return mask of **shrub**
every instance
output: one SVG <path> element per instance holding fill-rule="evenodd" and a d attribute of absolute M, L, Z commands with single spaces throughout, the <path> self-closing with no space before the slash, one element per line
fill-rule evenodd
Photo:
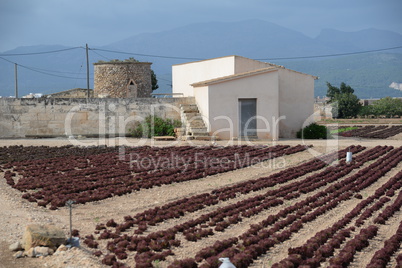
<path fill-rule="evenodd" d="M 132 136 L 139 138 L 140 137 L 145 137 L 150 138 L 154 136 L 174 136 L 174 128 L 181 127 L 181 122 L 178 120 L 163 119 L 159 117 L 155 116 L 148 116 L 143 122 L 138 124 L 134 130 L 130 130 Z"/>
<path fill-rule="evenodd" d="M 331 138 L 331 136 L 328 130 L 327 131 L 327 127 L 319 125 L 315 123 L 313 123 L 308 126 L 304 128 L 297 132 L 297 138 L 310 139 L 324 139 Z"/>

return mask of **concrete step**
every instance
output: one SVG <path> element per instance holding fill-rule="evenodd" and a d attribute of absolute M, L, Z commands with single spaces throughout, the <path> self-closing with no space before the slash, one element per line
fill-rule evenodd
<path fill-rule="evenodd" d="M 186 129 L 185 134 L 187 134 L 181 138 L 188 140 L 200 140 L 215 141 L 218 137 L 211 137 L 208 132 L 204 122 L 196 104 L 187 104 L 183 105 L 179 105 L 182 111 L 182 115 L 185 122 L 184 126 Z"/>
<path fill-rule="evenodd" d="M 154 135 L 153 140 L 158 141 L 172 141 L 177 139 L 173 136 L 155 136 Z"/>
<path fill-rule="evenodd" d="M 187 140 L 194 140 L 211 141 L 217 141 L 218 139 L 218 137 L 214 136 L 185 136 L 184 138 Z"/>
<path fill-rule="evenodd" d="M 187 128 L 205 128 L 205 125 L 203 121 L 190 121 L 192 122 L 188 122 L 186 125 Z"/>
<path fill-rule="evenodd" d="M 190 136 L 203 136 L 201 137 L 209 136 L 209 133 L 207 132 L 188 132 L 187 134 Z"/>
<path fill-rule="evenodd" d="M 180 106 L 184 113 L 197 113 L 199 112 L 198 107 L 196 104 L 184 104 L 180 105 Z"/>
<path fill-rule="evenodd" d="M 184 117 L 185 115 L 188 120 L 194 118 L 202 118 L 201 114 L 197 112 L 192 112 L 188 113 L 186 113 L 185 112 Z"/>
<path fill-rule="evenodd" d="M 191 127 L 187 129 L 187 132 L 198 133 L 208 133 L 207 128 L 205 127 Z"/>
<path fill-rule="evenodd" d="M 188 135 L 197 136 L 209 136 L 209 133 L 205 130 L 202 130 L 198 131 L 188 131 L 187 133 Z"/>
<path fill-rule="evenodd" d="M 198 117 L 190 117 L 192 118 L 187 117 L 186 120 L 186 121 L 190 123 L 193 122 L 204 122 L 201 116 L 196 116 Z"/>

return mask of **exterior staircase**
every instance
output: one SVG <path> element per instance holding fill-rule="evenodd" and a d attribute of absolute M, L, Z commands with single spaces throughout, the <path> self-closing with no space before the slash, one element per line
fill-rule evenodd
<path fill-rule="evenodd" d="M 187 140 L 215 140 L 215 137 L 211 137 L 208 132 L 204 122 L 196 104 L 180 104 L 181 114 L 181 118 L 184 130 L 184 138 Z"/>

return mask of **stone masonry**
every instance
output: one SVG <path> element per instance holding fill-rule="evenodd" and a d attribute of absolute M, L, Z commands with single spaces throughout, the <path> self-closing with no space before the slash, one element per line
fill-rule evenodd
<path fill-rule="evenodd" d="M 72 89 L 55 93 L 52 93 L 45 96 L 47 98 L 86 98 L 88 94 L 88 90 L 83 88 L 76 88 Z M 94 92 L 91 88 L 89 91 L 90 96 L 88 97 L 93 98 L 98 96 L 94 96 Z"/>
<path fill-rule="evenodd" d="M 151 63 L 147 62 L 105 62 L 103 63 L 94 63 L 94 91 L 98 97 L 123 98 L 147 98 L 151 97 L 152 88 L 151 75 Z"/>
<path fill-rule="evenodd" d="M 68 99 L 58 98 L 22 99 L 4 98 L 0 98 L 0 138 L 45 137 L 64 137 L 81 135 L 86 136 L 99 136 L 106 135 L 123 136 L 138 123 L 144 120 L 148 115 L 155 115 L 164 119 L 181 120 L 181 114 L 180 105 L 192 104 L 196 103 L 193 97 L 184 97 L 182 98 L 144 98 L 140 99 L 136 98 L 80 98 L 72 98 Z"/>

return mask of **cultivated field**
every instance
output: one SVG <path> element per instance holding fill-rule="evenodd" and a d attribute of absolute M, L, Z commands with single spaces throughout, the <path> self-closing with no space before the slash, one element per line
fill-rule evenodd
<path fill-rule="evenodd" d="M 195 144 L 159 142 L 150 146 L 132 147 L 134 140 L 125 147 L 102 146 L 72 147 L 67 140 L 32 140 L 0 141 L 0 145 L 19 145 L 0 149 L 0 200 L 2 207 L 0 214 L 1 236 L 0 259 L 5 267 L 120 267 L 126 265 L 132 267 L 219 267 L 218 257 L 229 257 L 236 267 L 348 267 L 395 267 L 401 253 L 402 229 L 400 207 L 402 203 L 402 159 L 401 134 L 382 140 L 344 137 L 337 141 L 316 140 L 312 141 L 288 140 L 272 143 L 262 141 L 251 144 L 241 143 L 229 144 L 223 141 L 214 144 L 199 142 Z M 76 200 L 73 210 L 73 228 L 79 230 L 82 248 L 69 251 L 65 254 L 38 259 L 13 259 L 7 245 L 21 237 L 27 223 L 53 223 L 63 227 L 68 234 L 68 210 L 64 205 L 67 200 Z M 122 140 L 103 140 L 101 144 L 122 145 Z M 353 152 L 353 162 L 345 163 L 346 152 Z M 100 145 L 98 140 L 82 140 L 88 145 Z"/>

